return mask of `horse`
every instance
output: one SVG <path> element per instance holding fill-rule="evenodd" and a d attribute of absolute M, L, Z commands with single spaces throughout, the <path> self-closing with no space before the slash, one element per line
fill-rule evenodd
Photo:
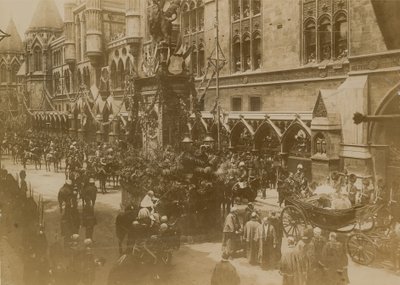
<path fill-rule="evenodd" d="M 116 187 L 119 183 L 119 174 L 118 176 L 119 165 L 118 161 L 114 160 L 113 161 L 106 164 L 105 168 L 106 172 L 108 175 L 109 183 L 113 182 L 113 186 Z"/>
<path fill-rule="evenodd" d="M 29 152 L 30 151 L 25 152 L 24 157 L 25 161 L 27 161 L 29 160 L 34 163 L 36 171 L 38 169 L 38 165 L 40 170 L 41 168 L 41 157 L 39 153 L 34 149 L 33 150 Z"/>
<path fill-rule="evenodd" d="M 82 205 L 84 206 L 87 204 L 94 206 L 97 196 L 97 188 L 94 184 L 94 182 L 93 180 L 93 184 L 89 184 L 84 186 L 80 194 L 80 198 L 82 199 Z"/>
<path fill-rule="evenodd" d="M 103 194 L 107 193 L 106 189 L 107 173 L 104 167 L 99 167 L 96 169 L 97 177 L 100 183 L 100 187 L 101 191 Z"/>
<path fill-rule="evenodd" d="M 72 187 L 72 185 L 70 185 L 64 184 L 60 189 L 58 193 L 58 199 L 60 211 L 61 214 L 63 211 L 63 203 L 67 207 L 71 206 L 72 204 L 76 204 L 76 197 Z"/>
<path fill-rule="evenodd" d="M 125 211 L 118 214 L 115 221 L 116 231 L 116 235 L 118 240 L 119 252 L 121 254 L 123 254 L 123 243 L 125 239 L 128 235 L 128 233 L 132 226 L 133 221 L 137 218 L 139 210 L 138 208 L 134 208 L 130 206 L 126 207 Z"/>

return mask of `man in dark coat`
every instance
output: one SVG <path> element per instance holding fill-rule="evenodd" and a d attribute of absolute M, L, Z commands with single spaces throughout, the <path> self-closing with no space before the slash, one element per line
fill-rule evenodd
<path fill-rule="evenodd" d="M 251 221 L 251 216 L 254 211 L 254 207 L 253 203 L 249 202 L 245 210 L 245 212 L 243 220 L 243 225 L 247 225 L 246 224 L 250 219 Z"/>
<path fill-rule="evenodd" d="M 232 257 L 238 248 L 237 249 L 238 239 L 239 235 L 241 231 L 241 227 L 238 216 L 238 211 L 236 207 L 232 207 L 230 212 L 226 217 L 223 229 L 223 239 L 222 243 L 223 249 L 224 252 L 228 253 L 229 256 Z"/>
<path fill-rule="evenodd" d="M 22 195 L 26 196 L 28 191 L 28 188 L 26 180 L 26 172 L 25 170 L 21 170 L 19 175 L 20 177 L 20 179 L 19 188 L 22 194 Z"/>
<path fill-rule="evenodd" d="M 260 225 L 257 215 L 254 211 L 251 215 L 251 219 L 245 224 L 244 229 L 244 234 L 243 238 L 246 243 L 246 248 L 247 258 L 249 262 L 249 263 L 253 265 L 258 263 L 258 243 L 255 239 L 255 236 L 257 232 Z"/>
<path fill-rule="evenodd" d="M 281 221 L 279 217 L 275 211 L 274 211 L 272 212 L 271 213 L 270 222 L 273 227 L 274 227 L 276 235 L 276 246 L 274 250 L 274 258 L 275 258 L 274 262 L 277 266 L 279 261 L 281 258 L 281 249 L 283 234 L 283 229 Z"/>
<path fill-rule="evenodd" d="M 287 241 L 288 247 L 283 250 L 280 265 L 280 273 L 283 277 L 282 285 L 304 285 L 303 270 L 303 266 L 302 262 L 301 253 L 295 244 L 295 241 L 293 237 L 289 236 Z"/>
<path fill-rule="evenodd" d="M 213 272 L 211 279 L 211 285 L 239 285 L 240 283 L 240 278 L 234 266 L 228 260 L 229 256 L 228 254 L 224 252 L 222 256 L 222 260 L 218 263 L 216 265 Z"/>
<path fill-rule="evenodd" d="M 324 247 L 322 253 L 322 264 L 326 270 L 326 285 L 347 285 L 349 282 L 347 271 L 348 262 L 348 258 L 344 247 L 341 243 L 336 240 L 336 233 L 331 232 L 329 236 L 329 240 Z"/>
<path fill-rule="evenodd" d="M 274 250 L 277 246 L 277 242 L 276 233 L 274 227 L 271 225 L 269 217 L 265 217 L 262 224 L 259 226 L 254 239 L 256 241 L 259 243 L 259 260 L 263 269 L 270 269 L 275 266 L 274 263 L 275 259 L 274 254 Z"/>
<path fill-rule="evenodd" d="M 322 251 L 325 246 L 327 241 L 325 237 L 321 234 L 322 232 L 320 228 L 316 227 L 313 231 L 313 236 L 310 243 L 307 246 L 306 252 L 308 260 L 307 261 L 308 265 L 307 272 L 307 285 L 319 285 L 325 273 L 324 269 L 322 265 Z"/>
<path fill-rule="evenodd" d="M 92 206 L 89 204 L 85 204 L 85 205 L 82 211 L 82 226 L 85 227 L 86 230 L 85 235 L 86 239 L 93 239 L 93 236 L 94 228 L 97 223 L 97 221 L 95 215 L 93 206 Z"/>

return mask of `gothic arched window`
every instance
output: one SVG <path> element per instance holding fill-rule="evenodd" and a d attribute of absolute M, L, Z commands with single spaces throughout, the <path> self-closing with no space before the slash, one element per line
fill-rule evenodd
<path fill-rule="evenodd" d="M 317 154 L 326 154 L 326 140 L 323 134 L 319 133 L 318 133 L 315 138 L 314 141 L 315 145 L 314 148 L 314 152 Z"/>
<path fill-rule="evenodd" d="M 188 70 L 194 75 L 197 76 L 202 75 L 205 63 L 204 46 L 204 0 L 193 0 L 185 2 L 182 8 L 181 21 L 182 28 L 182 32 L 184 36 L 183 52 L 187 51 L 191 46 L 193 50 L 190 56 L 190 66 L 188 66 Z M 202 49 L 199 47 L 202 46 Z"/>
<path fill-rule="evenodd" d="M 243 70 L 246 71 L 251 69 L 251 64 L 250 45 L 250 37 L 247 33 L 243 38 L 242 49 L 242 50 Z"/>
<path fill-rule="evenodd" d="M 240 72 L 242 67 L 241 57 L 240 52 L 240 39 L 238 36 L 234 38 L 233 45 L 233 52 L 232 56 L 233 68 L 234 72 Z"/>
<path fill-rule="evenodd" d="M 69 94 L 70 91 L 70 74 L 69 70 L 65 70 L 64 73 L 64 82 L 66 90 Z"/>
<path fill-rule="evenodd" d="M 188 5 L 184 5 L 182 9 L 182 26 L 183 34 L 185 35 L 190 33 L 190 16 L 188 12 L 189 8 Z"/>
<path fill-rule="evenodd" d="M 42 52 L 40 47 L 38 46 L 37 45 L 34 49 L 34 71 L 42 71 Z"/>
<path fill-rule="evenodd" d="M 262 67 L 262 59 L 261 54 L 262 56 L 261 43 L 261 37 L 260 33 L 256 32 L 253 36 L 252 56 L 253 62 L 253 66 L 254 70 L 261 69 Z"/>
<path fill-rule="evenodd" d="M 331 43 L 332 29 L 330 20 L 328 17 L 324 17 L 319 21 L 318 30 L 319 53 L 319 57 L 320 61 L 326 60 L 330 60 L 331 59 L 332 47 Z"/>
<path fill-rule="evenodd" d="M 2 83 L 6 83 L 7 81 L 7 69 L 5 64 L 3 64 L 2 66 L 1 64 L 0 73 L 0 82 Z"/>
<path fill-rule="evenodd" d="M 77 17 L 76 22 L 76 52 L 77 60 L 79 63 L 82 59 L 81 54 L 82 51 L 81 44 L 82 39 L 81 34 L 81 23 L 79 17 Z"/>
<path fill-rule="evenodd" d="M 257 15 L 261 13 L 261 3 L 260 1 L 262 0 L 252 0 L 252 11 L 253 15 Z"/>
<path fill-rule="evenodd" d="M 11 75 L 11 82 L 16 83 L 17 81 L 17 74 L 19 70 L 19 67 L 18 63 L 14 62 L 12 66 Z"/>
<path fill-rule="evenodd" d="M 335 58 L 338 59 L 342 58 L 347 57 L 348 45 L 348 27 L 347 18 L 345 14 L 343 13 L 338 14 L 335 19 L 334 30 L 334 44 L 335 48 L 334 50 Z"/>
<path fill-rule="evenodd" d="M 197 15 L 196 6 L 195 2 L 191 2 L 190 5 L 190 26 L 191 32 L 196 32 L 197 30 Z"/>
<path fill-rule="evenodd" d="M 262 38 L 260 33 L 262 20 L 261 15 L 261 0 L 231 0 L 231 5 L 232 25 L 231 27 L 233 36 L 232 41 L 232 71 L 236 72 L 254 70 L 261 68 L 262 50 Z"/>
<path fill-rule="evenodd" d="M 244 18 L 248 18 L 250 15 L 250 0 L 242 0 L 242 17 Z"/>
<path fill-rule="evenodd" d="M 112 61 L 111 68 L 111 84 L 113 89 L 116 89 L 117 87 L 117 69 L 115 61 Z"/>
<path fill-rule="evenodd" d="M 118 81 L 117 87 L 123 89 L 125 84 L 125 74 L 124 65 L 122 60 L 121 58 L 118 64 L 118 70 L 117 75 L 118 73 L 117 83 Z"/>
<path fill-rule="evenodd" d="M 232 15 L 233 21 L 239 20 L 240 18 L 240 0 L 232 0 Z"/>
<path fill-rule="evenodd" d="M 305 25 L 304 34 L 304 43 L 305 59 L 305 63 L 312 63 L 316 61 L 316 28 L 315 21 L 313 20 L 308 20 Z"/>

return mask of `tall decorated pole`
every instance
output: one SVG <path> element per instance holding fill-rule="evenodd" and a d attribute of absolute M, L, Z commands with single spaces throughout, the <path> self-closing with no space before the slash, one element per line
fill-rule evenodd
<path fill-rule="evenodd" d="M 221 149 L 221 144 L 220 123 L 220 108 L 219 87 L 219 73 L 220 69 L 219 64 L 219 7 L 218 0 L 216 0 L 216 5 L 215 3 L 216 9 L 216 24 L 215 22 L 216 30 L 216 66 L 216 97 L 217 103 L 216 101 L 217 111 L 217 127 L 218 135 L 217 133 L 218 147 L 218 151 L 222 150 Z"/>
<path fill-rule="evenodd" d="M 4 38 L 9 37 L 11 36 L 0 29 L 0 40 L 1 42 Z M 1 147 L 0 149 L 0 167 L 1 169 L 1 164 L 2 154 Z"/>

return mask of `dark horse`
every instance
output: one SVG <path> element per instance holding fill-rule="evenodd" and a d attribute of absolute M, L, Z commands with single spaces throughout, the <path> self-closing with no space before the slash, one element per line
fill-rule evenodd
<path fill-rule="evenodd" d="M 127 206 L 124 212 L 118 214 L 115 221 L 116 230 L 116 234 L 118 239 L 119 250 L 120 254 L 123 254 L 123 243 L 125 239 L 128 235 L 128 233 L 132 226 L 133 221 L 136 220 L 139 210 L 138 208 L 134 208 L 131 206 Z"/>
<path fill-rule="evenodd" d="M 63 205 L 65 205 L 65 207 L 69 207 L 72 205 L 76 205 L 77 203 L 76 199 L 76 195 L 74 192 L 72 185 L 64 184 L 60 189 L 58 193 L 58 199 L 60 211 L 61 214 L 63 211 Z"/>
<path fill-rule="evenodd" d="M 84 206 L 87 204 L 94 206 L 95 204 L 96 199 L 97 195 L 97 188 L 94 183 L 94 180 L 91 180 L 89 184 L 85 185 L 82 189 L 80 195 L 81 200 L 82 198 L 82 205 Z"/>

